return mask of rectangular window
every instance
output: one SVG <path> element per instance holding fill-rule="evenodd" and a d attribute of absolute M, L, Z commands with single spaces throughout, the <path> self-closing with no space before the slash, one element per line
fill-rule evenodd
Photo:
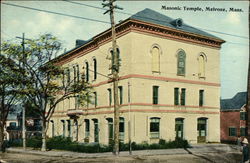
<path fill-rule="evenodd" d="M 67 126 L 68 130 L 68 137 L 71 137 L 71 121 L 69 120 L 67 120 L 68 124 Z"/>
<path fill-rule="evenodd" d="M 185 87 L 184 89 L 183 87 L 181 90 L 181 105 L 185 105 L 186 91 Z"/>
<path fill-rule="evenodd" d="M 109 96 L 108 95 L 109 99 L 109 106 L 111 106 L 112 102 L 112 92 L 111 88 L 108 88 L 108 92 Z"/>
<path fill-rule="evenodd" d="M 89 137 L 90 133 L 90 124 L 88 119 L 85 119 L 85 137 Z"/>
<path fill-rule="evenodd" d="M 67 69 L 67 85 L 71 84 L 70 83 L 70 69 Z"/>
<path fill-rule="evenodd" d="M 158 104 L 158 92 L 159 86 L 153 86 L 153 104 Z"/>
<path fill-rule="evenodd" d="M 240 120 L 246 120 L 246 112 L 240 112 Z"/>
<path fill-rule="evenodd" d="M 97 92 L 92 93 L 94 94 L 94 104 L 96 108 L 97 106 Z"/>
<path fill-rule="evenodd" d="M 229 136 L 236 136 L 236 128 L 234 127 L 229 127 Z"/>
<path fill-rule="evenodd" d="M 199 106 L 203 106 L 204 104 L 204 90 L 199 90 Z"/>
<path fill-rule="evenodd" d="M 150 121 L 150 134 L 151 138 L 159 138 L 160 136 L 160 118 L 151 118 Z"/>
<path fill-rule="evenodd" d="M 80 78 L 80 76 L 79 65 L 76 65 L 76 69 L 77 77 L 77 82 L 79 82 Z"/>
<path fill-rule="evenodd" d="M 245 127 L 241 127 L 240 130 L 240 136 L 246 136 L 246 128 Z"/>
<path fill-rule="evenodd" d="M 179 105 L 179 88 L 174 88 L 174 105 Z"/>
<path fill-rule="evenodd" d="M 118 87 L 119 91 L 119 103 L 120 105 L 123 104 L 123 87 L 121 86 Z"/>

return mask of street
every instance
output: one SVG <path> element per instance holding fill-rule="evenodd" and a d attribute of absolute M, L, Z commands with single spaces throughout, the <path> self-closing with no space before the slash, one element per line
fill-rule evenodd
<path fill-rule="evenodd" d="M 183 163 L 181 162 L 190 163 L 204 163 L 208 162 L 219 163 L 239 163 L 241 159 L 241 154 L 239 153 L 208 153 L 200 154 L 202 153 L 196 154 L 185 154 L 179 155 L 181 154 L 169 155 L 162 155 L 140 156 L 137 155 L 133 156 L 114 156 L 90 158 L 80 158 L 76 156 L 71 156 L 73 157 L 67 156 L 68 157 L 58 156 L 60 157 L 53 156 L 49 156 L 19 153 L 6 153 L 2 154 L 1 152 L 0 156 L 0 160 L 4 160 L 8 163 L 80 163 L 78 162 L 86 163 L 84 162 L 93 163 L 129 163 Z"/>

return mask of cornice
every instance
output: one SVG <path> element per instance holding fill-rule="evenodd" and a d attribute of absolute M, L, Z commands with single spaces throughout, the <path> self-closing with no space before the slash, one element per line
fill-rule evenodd
<path fill-rule="evenodd" d="M 126 19 L 126 20 L 116 25 L 116 34 L 117 38 L 118 38 L 132 31 L 137 32 L 148 34 L 165 38 L 172 40 L 175 40 L 193 44 L 196 44 L 210 47 L 214 48 L 219 49 L 221 48 L 221 44 L 225 42 L 225 41 L 218 39 L 201 35 L 196 34 L 180 30 L 175 29 L 168 27 L 154 24 L 133 19 Z M 55 61 L 57 65 L 62 65 L 67 63 L 71 61 L 75 58 L 77 58 L 97 49 L 102 45 L 107 44 L 105 43 L 111 42 L 111 30 L 110 28 L 92 38 L 89 42 L 63 55 L 58 57 Z"/>

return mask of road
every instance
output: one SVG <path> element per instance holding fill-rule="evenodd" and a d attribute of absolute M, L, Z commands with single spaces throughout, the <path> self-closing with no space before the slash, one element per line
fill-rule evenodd
<path fill-rule="evenodd" d="M 60 156 L 46 156 L 33 154 L 21 153 L 8 153 L 0 154 L 0 160 L 6 161 L 8 163 L 80 163 L 78 162 L 85 163 L 184 163 L 207 163 L 211 162 L 216 163 L 239 163 L 241 160 L 241 154 L 234 152 L 224 152 L 220 153 L 209 153 L 189 154 L 185 154 L 163 155 L 151 155 L 143 156 L 145 155 L 140 156 L 136 155 L 128 156 L 116 156 L 84 158 L 79 157 L 75 156 L 66 156 L 68 157 Z"/>

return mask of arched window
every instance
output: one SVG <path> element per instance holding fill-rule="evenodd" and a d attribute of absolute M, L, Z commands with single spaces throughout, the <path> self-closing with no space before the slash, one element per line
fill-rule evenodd
<path fill-rule="evenodd" d="M 151 51 L 152 55 L 152 72 L 160 72 L 160 51 L 158 47 L 154 46 L 152 49 L 152 53 Z"/>
<path fill-rule="evenodd" d="M 87 83 L 89 80 L 89 66 L 88 62 L 85 62 L 85 79 Z"/>
<path fill-rule="evenodd" d="M 93 61 L 94 75 L 94 80 L 98 79 L 97 78 L 97 62 L 95 58 L 94 57 Z"/>
<path fill-rule="evenodd" d="M 200 54 L 198 58 L 199 67 L 198 76 L 201 77 L 205 77 L 205 59 L 206 59 L 204 55 L 202 54 Z"/>
<path fill-rule="evenodd" d="M 186 55 L 185 51 L 181 50 L 179 50 L 177 54 L 177 75 L 185 75 L 185 71 L 186 59 Z"/>
<path fill-rule="evenodd" d="M 117 64 L 118 67 L 115 66 L 115 60 L 114 62 L 115 57 L 113 52 L 113 48 L 111 51 L 110 49 L 111 59 L 111 68 L 110 66 L 111 70 L 112 73 L 113 70 L 117 70 L 119 73 L 120 61 L 121 61 L 120 56 L 120 52 L 119 48 L 115 49 L 117 50 L 118 62 L 118 66 Z"/>

